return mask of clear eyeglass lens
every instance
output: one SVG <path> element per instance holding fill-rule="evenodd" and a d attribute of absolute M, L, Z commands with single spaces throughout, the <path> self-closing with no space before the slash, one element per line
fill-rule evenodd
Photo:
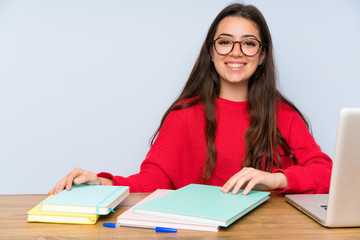
<path fill-rule="evenodd" d="M 241 42 L 241 49 L 244 54 L 248 56 L 251 56 L 256 55 L 260 47 L 260 45 L 258 41 L 254 39 L 246 39 Z M 228 38 L 220 38 L 215 41 L 215 47 L 218 53 L 221 54 L 225 55 L 231 52 L 233 48 L 233 44 L 234 44 L 232 40 Z"/>

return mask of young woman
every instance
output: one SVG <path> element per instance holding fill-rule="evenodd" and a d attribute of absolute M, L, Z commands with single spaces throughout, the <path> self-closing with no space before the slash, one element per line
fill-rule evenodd
<path fill-rule="evenodd" d="M 274 190 L 285 193 L 327 193 L 329 189 L 332 161 L 318 146 L 309 131 L 307 122 L 297 108 L 277 90 L 271 37 L 266 21 L 258 9 L 250 5 L 234 4 L 225 8 L 215 19 L 210 28 L 195 65 L 183 90 L 177 99 L 164 114 L 161 123 L 152 140 L 151 148 L 141 166 L 140 172 L 128 177 L 115 176 L 104 172 L 97 174 L 76 168 L 61 180 L 49 193 L 57 193 L 65 188 L 69 190 L 73 184 L 85 183 L 90 184 L 119 185 L 130 186 L 131 192 L 151 192 L 159 188 L 166 189 L 177 189 L 191 183 L 200 183 L 221 186 L 224 193 L 231 191 L 234 195 L 243 187 L 245 196 L 251 189 L 266 190 Z"/>

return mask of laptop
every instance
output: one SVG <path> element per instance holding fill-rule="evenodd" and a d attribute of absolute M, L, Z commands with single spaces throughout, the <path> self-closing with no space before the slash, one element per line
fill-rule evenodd
<path fill-rule="evenodd" d="M 329 194 L 291 194 L 285 195 L 286 201 L 306 214 L 322 225 L 328 227 L 360 227 L 360 108 L 345 108 L 341 110 L 338 125 L 335 150 Z"/>

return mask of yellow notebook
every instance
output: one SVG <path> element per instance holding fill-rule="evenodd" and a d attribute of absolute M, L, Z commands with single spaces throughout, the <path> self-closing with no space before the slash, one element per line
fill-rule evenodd
<path fill-rule="evenodd" d="M 99 215 L 94 214 L 74 213 L 61 212 L 47 211 L 40 210 L 40 204 L 42 203 L 40 203 L 37 205 L 28 212 L 28 217 L 27 221 L 30 222 L 40 222 L 59 223 L 80 224 L 94 224 L 98 221 Z M 47 199 L 52 197 L 53 195 L 48 196 L 44 201 Z"/>

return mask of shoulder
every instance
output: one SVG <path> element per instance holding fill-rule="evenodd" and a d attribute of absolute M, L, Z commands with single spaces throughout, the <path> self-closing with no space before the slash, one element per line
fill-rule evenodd
<path fill-rule="evenodd" d="M 294 117 L 299 117 L 301 118 L 300 114 L 293 108 L 286 103 L 280 100 L 277 100 L 276 105 L 276 113 L 278 118 L 286 118 L 290 119 Z"/>
<path fill-rule="evenodd" d="M 176 105 L 179 108 L 171 112 L 177 112 L 177 114 L 183 114 L 190 113 L 194 111 L 203 111 L 203 103 L 198 101 L 199 97 L 195 97 L 191 98 L 185 99 L 181 101 Z"/>
<path fill-rule="evenodd" d="M 314 146 L 318 147 L 312 134 L 311 130 L 306 121 L 297 110 L 285 103 L 281 102 L 278 104 L 277 115 L 277 124 L 278 128 L 291 148 L 296 149 L 303 149 L 304 147 L 311 148 Z"/>
<path fill-rule="evenodd" d="M 278 126 L 280 127 L 282 126 L 291 128 L 295 125 L 299 125 L 306 126 L 306 124 L 302 117 L 297 110 L 290 106 L 286 103 L 280 100 L 277 100 L 277 107 L 276 114 Z"/>
<path fill-rule="evenodd" d="M 171 136 L 176 136 L 175 138 L 183 139 L 183 137 L 191 132 L 202 130 L 204 127 L 205 122 L 205 118 L 203 110 L 200 103 L 184 108 L 182 108 L 170 111 L 164 120 L 159 131 L 159 136 L 157 136 L 161 138 L 164 136 L 168 136 L 164 138 L 168 138 Z"/>
<path fill-rule="evenodd" d="M 197 102 L 197 98 L 189 98 L 191 99 L 186 99 L 179 102 L 177 105 L 180 108 L 172 110 L 167 116 L 165 121 L 186 122 L 188 122 L 197 119 L 203 115 L 203 103 L 199 102 Z M 193 105 L 191 104 L 194 103 Z"/>
<path fill-rule="evenodd" d="M 196 97 L 188 98 L 182 100 L 177 104 L 175 105 L 180 106 L 187 105 L 192 103 L 196 103 L 192 106 L 200 106 L 203 104 L 199 102 L 199 96 Z"/>

